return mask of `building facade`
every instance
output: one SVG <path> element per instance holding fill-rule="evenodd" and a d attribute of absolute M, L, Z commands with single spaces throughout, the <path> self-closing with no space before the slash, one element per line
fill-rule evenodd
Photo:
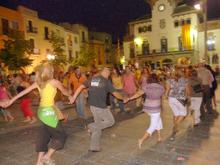
<path fill-rule="evenodd" d="M 113 63 L 114 62 L 113 59 L 114 59 L 113 56 L 114 51 L 113 51 L 112 38 L 110 34 L 103 32 L 96 32 L 92 31 L 94 32 L 89 32 L 89 36 L 90 44 L 93 48 L 95 44 L 96 45 L 97 45 L 96 47 L 100 49 L 104 49 L 102 50 L 96 50 L 96 52 L 103 52 L 102 56 L 101 53 L 100 55 L 99 53 L 98 58 L 102 59 L 102 65 L 105 64 L 105 65 L 109 65 Z M 102 57 L 99 57 L 100 56 Z"/>
<path fill-rule="evenodd" d="M 127 63 L 139 63 L 139 65 L 149 65 L 154 68 L 157 67 L 161 67 L 167 65 L 176 65 L 185 66 L 197 63 L 200 59 L 204 57 L 204 28 L 202 28 L 203 24 L 199 22 L 201 22 L 201 13 L 196 10 L 193 6 L 190 6 L 184 3 L 180 3 L 176 0 L 149 0 L 152 10 L 152 15 L 146 15 L 133 21 L 129 22 L 129 33 L 125 36 L 123 44 L 125 58 Z M 220 29 L 218 28 L 217 21 L 215 21 L 211 24 L 215 24 L 212 30 L 210 27 L 208 30 L 208 44 L 213 43 L 211 44 L 217 43 L 217 37 L 220 33 Z M 219 64 L 218 55 L 220 51 L 216 48 L 208 49 L 208 55 L 210 58 L 210 64 L 214 64 L 212 63 L 213 55 L 215 59 L 214 63 Z M 209 21 L 208 25 L 212 23 Z"/>
<path fill-rule="evenodd" d="M 23 31 L 25 39 L 30 41 L 30 42 L 34 48 L 32 54 L 29 55 L 29 58 L 33 59 L 32 65 L 25 68 L 26 72 L 28 73 L 32 72 L 34 68 L 44 60 L 50 60 L 50 57 L 53 56 L 56 58 L 56 56 L 53 52 L 53 48 L 49 41 L 51 33 L 53 32 L 57 35 L 64 39 L 64 43 L 63 47 L 66 56 L 69 61 L 78 55 L 80 50 L 80 35 L 76 32 L 67 29 L 61 26 L 43 19 L 39 18 L 37 11 L 27 8 L 23 6 L 18 6 L 17 10 L 8 9 L 4 7 L 0 7 L 0 16 L 1 20 L 0 29 L 0 36 L 4 37 L 7 36 L 7 32 L 12 28 L 16 28 L 16 30 Z"/>

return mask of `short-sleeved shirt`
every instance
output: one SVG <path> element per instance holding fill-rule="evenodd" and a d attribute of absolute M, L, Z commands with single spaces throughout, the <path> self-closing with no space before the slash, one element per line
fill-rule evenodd
<path fill-rule="evenodd" d="M 107 96 L 108 93 L 112 93 L 117 90 L 113 87 L 113 86 L 110 80 L 107 79 L 102 76 L 95 76 L 88 80 L 83 83 L 84 86 L 88 88 L 89 92 L 88 102 L 90 106 L 95 106 L 101 108 L 106 108 L 107 106 L 106 102 Z"/>
<path fill-rule="evenodd" d="M 69 80 L 70 82 L 73 86 L 74 93 L 78 87 L 86 81 L 86 77 L 84 75 L 80 75 L 79 77 L 74 73 L 73 72 L 70 76 L 70 79 Z"/>
<path fill-rule="evenodd" d="M 168 79 L 167 82 L 170 86 L 170 88 L 171 88 L 169 93 L 169 97 L 173 97 L 178 99 L 182 99 L 185 100 L 186 98 L 186 92 L 185 92 L 187 84 L 187 79 L 186 79 L 182 77 L 180 78 L 176 81 L 175 79 Z"/>
<path fill-rule="evenodd" d="M 123 76 L 124 90 L 125 93 L 131 95 L 133 95 L 136 91 L 137 89 L 135 83 L 135 77 L 132 73 L 127 75 L 126 74 Z"/>
<path fill-rule="evenodd" d="M 202 80 L 198 78 L 189 78 L 189 79 L 188 83 L 191 88 L 191 97 L 202 97 L 203 96 L 202 87 L 201 88 L 202 84 Z"/>

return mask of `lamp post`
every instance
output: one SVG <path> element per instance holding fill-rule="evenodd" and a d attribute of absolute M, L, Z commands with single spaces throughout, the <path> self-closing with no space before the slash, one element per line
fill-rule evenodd
<path fill-rule="evenodd" d="M 47 55 L 47 59 L 50 60 L 54 60 L 55 59 L 55 55 L 48 53 Z"/>
<path fill-rule="evenodd" d="M 194 6 L 195 9 L 197 10 L 201 10 L 203 12 L 204 28 L 204 59 L 207 63 L 208 61 L 208 53 L 207 38 L 208 38 L 207 35 L 207 28 L 208 30 L 207 23 L 207 0 L 201 0 L 200 3 L 196 3 Z"/>

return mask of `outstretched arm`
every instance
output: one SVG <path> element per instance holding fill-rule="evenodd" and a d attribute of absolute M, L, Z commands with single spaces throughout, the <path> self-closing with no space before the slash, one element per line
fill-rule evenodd
<path fill-rule="evenodd" d="M 70 97 L 70 93 L 69 92 L 63 85 L 60 81 L 54 79 L 54 80 L 51 81 L 51 84 L 57 88 L 61 91 L 63 95 Z"/>
<path fill-rule="evenodd" d="M 8 102 L 7 101 L 7 105 L 6 103 L 4 107 L 8 107 L 9 106 L 15 101 L 19 98 L 27 94 L 32 91 L 32 90 L 37 88 L 38 87 L 37 83 L 33 83 L 33 84 L 18 94 L 14 97 Z"/>
<path fill-rule="evenodd" d="M 143 95 L 144 93 L 144 91 L 142 90 L 140 90 L 136 92 L 133 96 L 129 97 L 127 101 L 129 101 L 137 98 Z"/>
<path fill-rule="evenodd" d="M 124 98 L 119 92 L 113 92 L 112 95 L 118 99 L 121 100 L 125 99 Z"/>
<path fill-rule="evenodd" d="M 72 97 L 68 98 L 70 99 L 70 102 L 71 104 L 74 103 L 77 97 L 81 91 L 85 88 L 86 88 L 83 84 L 79 86 Z"/>

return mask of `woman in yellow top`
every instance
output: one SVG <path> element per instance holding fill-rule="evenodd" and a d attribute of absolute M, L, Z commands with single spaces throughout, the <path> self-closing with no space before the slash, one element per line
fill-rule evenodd
<path fill-rule="evenodd" d="M 119 93 L 123 94 L 123 82 L 122 78 L 121 73 L 118 67 L 114 67 L 111 75 L 111 80 L 114 87 Z M 123 101 L 119 100 L 118 101 L 120 112 L 125 112 L 124 108 L 124 104 Z M 111 97 L 111 102 L 114 110 L 115 106 L 115 98 L 113 97 Z"/>
<path fill-rule="evenodd" d="M 57 92 L 58 88 L 64 95 L 69 96 L 68 92 L 63 86 L 61 82 L 53 78 L 54 70 L 51 64 L 46 63 L 39 65 L 36 69 L 36 82 L 34 83 L 23 91 L 7 102 L 3 104 L 5 107 L 10 105 L 19 98 L 35 89 L 38 89 L 40 96 L 40 105 L 38 111 L 38 116 L 42 124 L 39 129 L 36 145 L 36 150 L 38 153 L 38 159 L 36 165 L 41 165 L 45 164 L 49 165 L 53 165 L 55 163 L 51 159 L 52 154 L 57 150 L 63 148 L 66 138 L 66 134 L 62 126 L 62 122 L 59 122 L 58 115 L 59 113 L 55 110 L 54 105 L 54 98 Z M 50 141 L 49 150 L 48 145 Z"/>

